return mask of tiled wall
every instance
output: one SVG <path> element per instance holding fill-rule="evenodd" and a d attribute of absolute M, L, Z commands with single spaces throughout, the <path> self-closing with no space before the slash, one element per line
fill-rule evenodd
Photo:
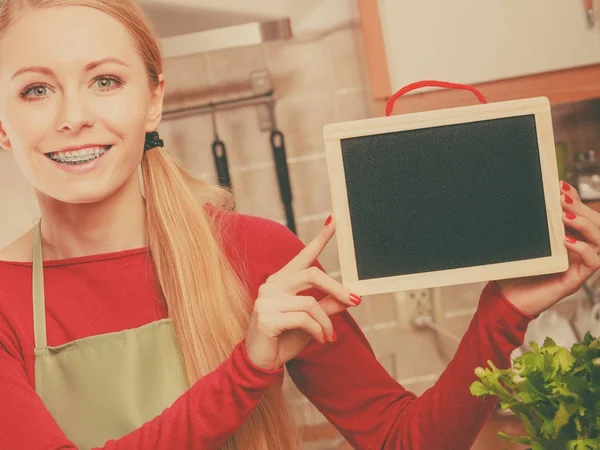
<path fill-rule="evenodd" d="M 271 73 L 277 97 L 276 115 L 278 125 L 285 136 L 299 237 L 306 242 L 312 238 L 331 211 L 326 165 L 322 137 L 322 128 L 325 123 L 371 117 L 375 110 L 370 100 L 361 35 L 356 24 L 350 24 L 320 36 L 241 49 L 236 49 L 170 61 L 166 62 L 167 107 L 182 103 L 220 99 L 248 94 L 247 81 L 252 71 L 266 69 Z M 433 333 L 400 331 L 393 322 L 397 311 L 392 295 L 369 296 L 352 313 L 365 331 L 383 365 L 410 390 L 421 393 L 432 385 L 454 353 L 457 344 L 450 339 L 437 339 Z M 227 146 L 238 211 L 284 222 L 284 218 L 267 133 L 259 131 L 255 107 L 246 107 L 219 112 L 216 116 L 219 135 Z M 212 182 L 216 181 L 211 152 L 213 129 L 210 114 L 165 121 L 160 129 L 168 147 L 178 161 L 192 174 Z M 30 226 L 37 212 L 32 190 L 21 177 L 9 153 L 0 150 L 0 248 Z M 442 289 L 443 318 L 441 325 L 457 336 L 463 334 L 474 311 L 483 283 Z M 338 276 L 339 262 L 333 241 L 322 255 L 321 262 L 332 275 Z M 318 411 L 303 403 L 302 418 L 309 427 L 324 422 Z M 307 444 L 307 448 L 340 448 L 334 439 L 325 443 Z"/>

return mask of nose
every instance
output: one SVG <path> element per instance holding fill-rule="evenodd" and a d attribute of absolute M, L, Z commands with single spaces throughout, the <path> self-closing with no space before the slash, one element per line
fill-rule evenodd
<path fill-rule="evenodd" d="M 84 101 L 75 93 L 72 93 L 63 95 L 57 119 L 57 131 L 62 132 L 77 132 L 84 128 L 94 126 L 94 120 L 91 112 L 86 106 Z"/>

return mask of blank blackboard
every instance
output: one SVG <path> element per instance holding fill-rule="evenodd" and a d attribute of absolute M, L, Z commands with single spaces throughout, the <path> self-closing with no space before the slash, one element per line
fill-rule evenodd
<path fill-rule="evenodd" d="M 337 231 L 343 282 L 363 294 L 395 291 L 555 272 L 566 270 L 567 262 L 560 208 L 558 178 L 548 101 L 543 99 L 524 100 L 335 124 L 325 127 L 325 137 L 334 211 L 338 226 Z"/>

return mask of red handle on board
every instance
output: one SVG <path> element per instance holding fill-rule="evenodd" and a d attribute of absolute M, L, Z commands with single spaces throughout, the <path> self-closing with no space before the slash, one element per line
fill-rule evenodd
<path fill-rule="evenodd" d="M 395 102 L 399 97 L 413 90 L 425 87 L 438 87 L 454 89 L 462 89 L 471 91 L 478 99 L 482 103 L 488 103 L 486 99 L 480 91 L 473 86 L 457 83 L 433 80 L 423 80 L 406 85 L 390 97 L 386 104 L 386 116 L 391 116 Z"/>

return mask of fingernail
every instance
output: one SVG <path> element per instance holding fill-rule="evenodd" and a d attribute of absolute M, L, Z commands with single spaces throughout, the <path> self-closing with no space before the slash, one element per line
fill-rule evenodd
<path fill-rule="evenodd" d="M 355 294 L 350 294 L 350 301 L 357 306 L 362 302 L 362 298 L 359 296 Z"/>
<path fill-rule="evenodd" d="M 564 191 L 569 191 L 571 189 L 570 185 L 563 181 L 562 182 L 562 187 Z"/>
<path fill-rule="evenodd" d="M 336 342 L 337 340 L 337 335 L 335 331 L 335 329 L 332 333 L 332 342 Z"/>
<path fill-rule="evenodd" d="M 571 212 L 567 212 L 566 214 L 566 218 L 570 220 L 574 220 L 576 217 L 576 215 Z"/>
<path fill-rule="evenodd" d="M 573 203 L 573 199 L 568 195 L 565 194 L 565 201 L 567 204 L 571 204 Z"/>
<path fill-rule="evenodd" d="M 568 242 L 572 244 L 575 244 L 577 242 L 574 238 L 570 236 L 566 236 L 567 243 Z"/>
<path fill-rule="evenodd" d="M 323 332 L 322 339 L 323 343 L 325 343 L 329 340 L 328 339 L 326 335 L 325 332 Z"/>
<path fill-rule="evenodd" d="M 324 226 L 327 226 L 331 223 L 332 219 L 332 215 L 329 215 L 324 224 Z"/>

